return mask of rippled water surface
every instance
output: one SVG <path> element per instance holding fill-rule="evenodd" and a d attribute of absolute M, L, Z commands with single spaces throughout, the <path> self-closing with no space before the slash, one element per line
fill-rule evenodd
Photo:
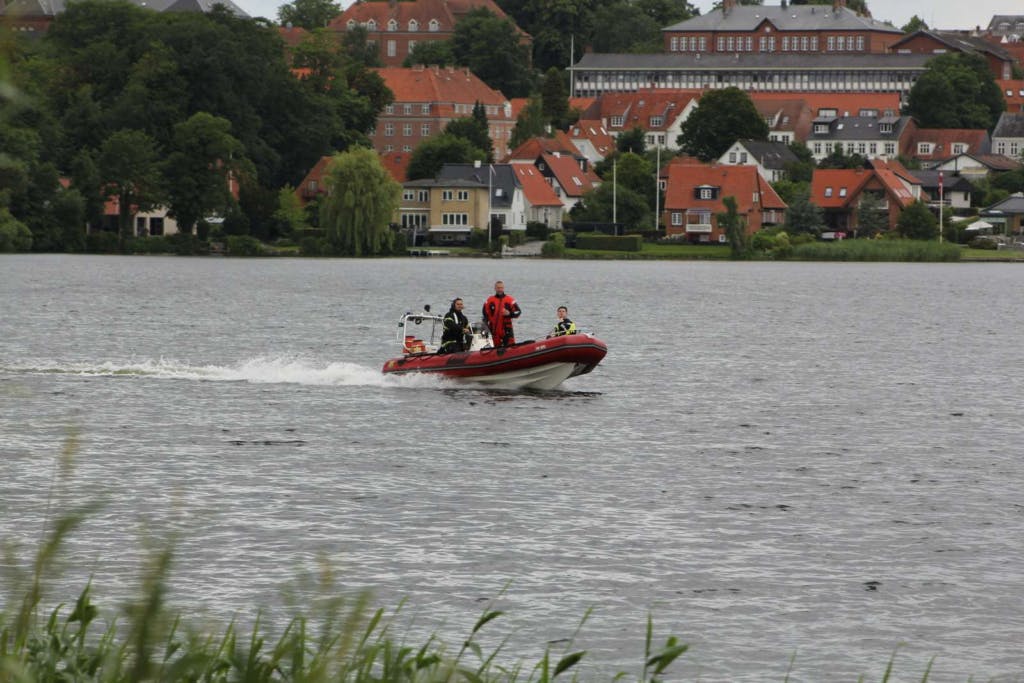
<path fill-rule="evenodd" d="M 508 614 L 489 626 L 495 641 L 510 633 L 506 656 L 537 659 L 548 642 L 570 638 L 588 607 L 595 609 L 577 637 L 595 678 L 640 669 L 646 616 L 652 614 L 658 635 L 677 634 L 692 648 L 673 668 L 672 680 L 782 681 L 792 661 L 791 681 L 879 680 L 896 647 L 895 680 L 919 680 L 935 656 L 930 682 L 1024 679 L 1024 268 L 1013 264 L 906 264 L 614 263 L 466 260 L 244 260 L 0 255 L 0 537 L 30 547 L 59 506 L 103 500 L 67 548 L 72 562 L 54 592 L 73 598 L 91 573 L 101 602 L 112 609 L 133 590 L 145 537 L 178 538 L 172 601 L 199 618 L 246 617 L 264 605 L 274 620 L 288 615 L 284 593 L 309 598 L 298 576 L 330 561 L 346 588 L 372 587 L 378 603 L 392 608 L 404 597 L 413 633 L 437 630 L 449 643 L 459 643 L 490 599 Z M 498 276 L 525 309 L 516 334 L 523 339 L 547 332 L 558 303 L 610 345 L 599 369 L 547 394 L 489 392 L 422 378 L 382 378 L 378 369 L 393 352 L 397 316 L 428 302 L 440 310 L 457 293 L 475 313 Z M 70 429 L 80 435 L 71 480 L 63 484 L 55 462 Z"/>

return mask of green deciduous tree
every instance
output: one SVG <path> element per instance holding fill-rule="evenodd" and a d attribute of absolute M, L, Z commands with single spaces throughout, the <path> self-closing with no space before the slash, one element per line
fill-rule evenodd
<path fill-rule="evenodd" d="M 994 128 L 999 116 L 1005 108 L 1005 102 L 985 59 L 980 54 L 950 53 L 929 60 L 926 71 L 916 81 L 908 96 L 907 112 L 924 128 Z"/>
<path fill-rule="evenodd" d="M 514 149 L 531 138 L 547 136 L 548 124 L 543 112 L 543 106 L 539 97 L 531 97 L 518 114 L 516 122 L 510 142 L 510 147 Z"/>
<path fill-rule="evenodd" d="M 506 19 L 500 18 L 483 7 L 469 11 L 456 26 L 452 41 L 452 48 L 457 63 L 466 66 L 485 83 L 508 97 L 522 97 L 528 95 L 531 89 L 531 81 L 527 48 L 522 43 L 514 25 Z"/>
<path fill-rule="evenodd" d="M 450 40 L 419 41 L 403 61 L 403 66 L 407 68 L 417 65 L 431 65 L 446 66 L 455 64 L 455 57 Z"/>
<path fill-rule="evenodd" d="M 625 230 L 651 229 L 653 225 L 653 217 L 652 212 L 643 196 L 627 187 L 620 185 L 613 191 L 613 182 L 609 181 L 584 195 L 583 200 L 569 212 L 573 221 L 580 222 L 611 223 L 614 217 L 623 225 Z"/>
<path fill-rule="evenodd" d="M 336 155 L 328 166 L 324 178 L 327 194 L 321 203 L 320 223 L 335 254 L 355 256 L 384 254 L 391 250 L 391 232 L 389 226 L 399 205 L 401 194 L 401 187 L 381 164 L 377 152 L 364 148 L 356 148 L 347 152 Z"/>
<path fill-rule="evenodd" d="M 594 13 L 592 48 L 597 53 L 660 52 L 663 48 L 661 29 L 672 22 L 662 23 L 645 12 L 643 8 L 636 3 L 620 0 L 616 2 L 600 5 Z"/>
<path fill-rule="evenodd" d="M 882 207 L 882 198 L 877 194 L 870 192 L 864 192 L 861 196 L 857 212 L 857 225 L 855 237 L 872 237 L 888 229 L 888 211 Z"/>
<path fill-rule="evenodd" d="M 897 231 L 901 236 L 911 239 L 927 240 L 936 239 L 938 235 L 938 221 L 924 202 L 918 201 L 903 209 L 897 222 Z"/>
<path fill-rule="evenodd" d="M 420 143 L 414 151 L 407 170 L 407 177 L 411 180 L 430 178 L 434 178 L 445 163 L 470 163 L 478 160 L 482 162 L 486 160 L 486 152 L 475 147 L 467 139 L 447 134 L 442 134 L 428 138 Z"/>
<path fill-rule="evenodd" d="M 916 14 L 900 29 L 903 33 L 907 34 L 915 32 L 919 30 L 927 30 L 929 27 L 927 23 Z"/>
<path fill-rule="evenodd" d="M 551 66 L 546 72 L 541 87 L 542 110 L 549 123 L 556 128 L 562 128 L 566 123 L 569 110 L 568 95 L 566 89 L 563 71 Z"/>
<path fill-rule="evenodd" d="M 621 133 L 616 140 L 616 147 L 619 152 L 623 153 L 644 154 L 646 150 L 646 132 L 639 125 L 634 127 Z"/>
<path fill-rule="evenodd" d="M 474 148 L 484 151 L 486 156 L 484 160 L 489 163 L 493 161 L 493 148 L 484 107 L 476 101 L 473 112 L 473 116 L 450 121 L 443 130 L 444 134 L 462 138 L 468 141 Z"/>
<path fill-rule="evenodd" d="M 107 194 L 117 197 L 119 204 L 119 246 L 123 249 L 127 240 L 133 235 L 133 217 L 136 212 L 152 210 L 164 200 L 166 195 L 159 153 L 155 141 L 144 132 L 136 130 L 121 130 L 110 136 L 103 144 L 100 151 L 98 166 L 101 184 Z"/>
<path fill-rule="evenodd" d="M 15 218 L 6 207 L 0 205 L 0 252 L 20 252 L 29 251 L 32 246 L 32 234 L 29 228 Z"/>
<path fill-rule="evenodd" d="M 328 0 L 293 0 L 292 2 L 282 5 L 278 9 L 278 21 L 283 26 L 290 25 L 311 30 L 324 27 L 341 12 L 340 4 Z"/>
<path fill-rule="evenodd" d="M 805 189 L 796 193 L 792 200 L 787 201 L 788 207 L 786 217 L 786 230 L 791 234 L 808 234 L 819 235 L 824 222 L 822 209 L 810 201 L 809 189 Z"/>
<path fill-rule="evenodd" d="M 677 142 L 685 152 L 706 161 L 719 158 L 737 139 L 766 140 L 769 132 L 767 124 L 747 94 L 735 87 L 708 91 L 701 98 L 698 106 L 683 123 Z"/>
<path fill-rule="evenodd" d="M 171 151 L 167 161 L 168 194 L 170 214 L 177 219 L 179 230 L 190 234 L 197 223 L 205 217 L 212 215 L 226 217 L 237 204 L 230 190 L 230 182 L 252 175 L 252 167 L 246 158 L 244 148 L 240 141 L 231 135 L 231 123 L 225 119 L 200 112 L 174 127 Z"/>

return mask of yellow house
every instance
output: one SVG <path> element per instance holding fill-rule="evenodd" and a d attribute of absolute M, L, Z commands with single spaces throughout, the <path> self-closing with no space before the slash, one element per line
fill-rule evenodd
<path fill-rule="evenodd" d="M 403 196 L 394 222 L 407 230 L 412 230 L 415 244 L 424 236 L 433 244 L 464 244 L 474 228 L 486 230 L 488 211 L 488 185 L 479 182 L 459 179 L 444 180 L 422 179 L 403 183 Z"/>

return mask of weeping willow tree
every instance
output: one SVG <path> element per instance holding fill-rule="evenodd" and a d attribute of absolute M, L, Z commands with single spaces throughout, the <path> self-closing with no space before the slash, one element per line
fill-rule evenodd
<path fill-rule="evenodd" d="M 335 155 L 328 167 L 324 179 L 327 195 L 320 203 L 320 224 L 325 232 L 333 254 L 350 256 L 369 256 L 389 253 L 393 245 L 389 225 L 400 202 L 401 186 L 391 178 L 374 151 L 364 148 L 355 148 L 349 151 Z"/>

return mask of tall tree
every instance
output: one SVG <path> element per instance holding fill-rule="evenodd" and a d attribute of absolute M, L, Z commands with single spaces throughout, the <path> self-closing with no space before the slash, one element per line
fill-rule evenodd
<path fill-rule="evenodd" d="M 810 201 L 809 188 L 802 191 L 798 191 L 793 200 L 788 202 L 788 207 L 786 217 L 786 231 L 792 234 L 808 234 L 819 235 L 824 222 L 822 209 Z"/>
<path fill-rule="evenodd" d="M 408 68 L 417 65 L 431 65 L 446 66 L 455 64 L 455 57 L 450 40 L 419 41 L 409 53 L 403 62 L 403 67 Z"/>
<path fill-rule="evenodd" d="M 556 128 L 562 128 L 565 124 L 568 114 L 569 106 L 563 72 L 555 67 L 551 67 L 546 71 L 541 87 L 542 110 L 549 123 Z"/>
<path fill-rule="evenodd" d="M 615 189 L 612 182 L 608 181 L 584 195 L 583 200 L 569 212 L 573 222 L 611 223 L 614 217 L 617 221 L 625 226 L 625 230 L 651 229 L 654 223 L 653 214 L 644 197 L 631 189 L 620 185 Z"/>
<path fill-rule="evenodd" d="M 514 25 L 507 20 L 496 16 L 484 7 L 469 11 L 456 26 L 452 41 L 453 52 L 457 63 L 466 66 L 485 83 L 508 97 L 522 97 L 529 94 L 531 87 L 528 53 Z"/>
<path fill-rule="evenodd" d="M 443 133 L 465 139 L 476 149 L 484 151 L 486 155 L 485 161 L 489 163 L 493 161 L 493 148 L 490 136 L 485 112 L 482 105 L 478 102 L 474 105 L 474 116 L 452 120 L 446 126 Z M 481 113 L 483 117 L 477 115 L 477 110 Z"/>
<path fill-rule="evenodd" d="M 126 129 L 116 132 L 105 141 L 100 151 L 98 166 L 102 185 L 108 194 L 117 197 L 119 208 L 119 247 L 123 249 L 126 242 L 133 235 L 133 217 L 136 212 L 152 210 L 165 199 L 164 177 L 160 171 L 160 156 L 155 141 L 143 131 Z"/>
<path fill-rule="evenodd" d="M 643 128 L 637 125 L 630 129 L 621 133 L 616 140 L 616 147 L 618 151 L 623 153 L 644 154 L 646 150 L 646 133 Z"/>
<path fill-rule="evenodd" d="M 486 160 L 486 152 L 475 147 L 466 139 L 449 134 L 442 134 L 425 139 L 419 144 L 414 152 L 407 168 L 407 178 L 411 180 L 430 178 L 434 178 L 445 163 L 467 163 Z"/>
<path fill-rule="evenodd" d="M 722 199 L 726 211 L 717 215 L 718 223 L 723 230 L 730 246 L 731 257 L 735 259 L 747 257 L 749 247 L 746 231 L 746 220 L 738 214 L 736 198 L 732 196 L 727 196 Z"/>
<path fill-rule="evenodd" d="M 929 27 L 927 23 L 916 14 L 900 29 L 905 34 L 913 33 L 919 30 L 927 30 Z"/>
<path fill-rule="evenodd" d="M 311 30 L 324 27 L 341 12 L 340 4 L 328 0 L 293 0 L 293 2 L 282 5 L 278 8 L 278 21 L 283 26 L 291 25 Z"/>
<path fill-rule="evenodd" d="M 356 148 L 347 152 L 336 155 L 328 166 L 324 179 L 328 193 L 321 203 L 320 223 L 335 254 L 357 256 L 388 253 L 391 248 L 391 234 L 389 226 L 400 203 L 401 187 L 381 164 L 378 153 L 366 148 Z"/>
<path fill-rule="evenodd" d="M 857 222 L 856 237 L 872 237 L 888 229 L 888 211 L 882 208 L 882 199 L 874 193 L 864 192 L 861 197 L 857 211 Z"/>
<path fill-rule="evenodd" d="M 924 128 L 984 128 L 991 131 L 1005 107 L 1005 102 L 985 59 L 980 54 L 950 53 L 931 58 L 925 71 L 914 84 L 908 96 L 907 112 Z"/>
<path fill-rule="evenodd" d="M 594 25 L 591 46 L 596 53 L 659 52 L 663 50 L 661 28 L 674 22 L 660 22 L 649 14 L 639 5 L 625 0 L 600 5 L 594 12 Z"/>
<path fill-rule="evenodd" d="M 682 125 L 677 143 L 685 152 L 706 161 L 719 158 L 737 139 L 767 140 L 769 131 L 766 121 L 758 112 L 749 96 L 734 86 L 723 89 L 707 91 L 701 98 L 699 104 Z"/>
<path fill-rule="evenodd" d="M 543 112 L 543 106 L 539 97 L 531 97 L 518 114 L 517 119 L 510 142 L 510 147 L 514 149 L 532 137 L 546 136 L 548 124 Z"/>
<path fill-rule="evenodd" d="M 238 182 L 242 176 L 252 174 L 252 167 L 246 158 L 243 144 L 230 134 L 231 122 L 201 111 L 174 127 L 172 151 L 167 161 L 168 193 L 170 212 L 176 219 L 180 230 L 190 234 L 194 226 L 204 217 L 210 215 L 226 216 L 237 204 L 230 188 L 232 182 Z"/>

